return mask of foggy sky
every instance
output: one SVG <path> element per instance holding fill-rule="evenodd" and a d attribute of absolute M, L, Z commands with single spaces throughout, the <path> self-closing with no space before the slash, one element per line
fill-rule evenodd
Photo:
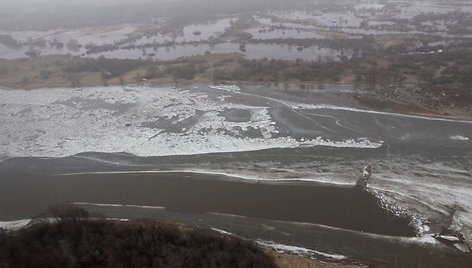
<path fill-rule="evenodd" d="M 44 5 L 72 5 L 70 4 L 77 5 L 99 5 L 122 4 L 131 3 L 154 2 L 178 1 L 182 0 L 0 0 L 0 6 L 17 5 L 29 5 L 33 7 Z M 193 0 L 186 0 L 191 1 Z"/>

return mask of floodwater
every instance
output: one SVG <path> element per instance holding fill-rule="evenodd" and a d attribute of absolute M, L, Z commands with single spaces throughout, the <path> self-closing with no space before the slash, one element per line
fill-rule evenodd
<path fill-rule="evenodd" d="M 419 236 L 432 239 L 431 235 L 445 229 L 461 232 L 470 243 L 472 224 L 472 175 L 472 122 L 404 115 L 391 111 L 375 111 L 356 102 L 352 94 L 363 94 L 363 89 L 335 86 L 329 89 L 278 89 L 256 86 L 189 85 L 180 87 L 142 87 L 138 86 L 70 89 L 0 90 L 0 123 L 5 127 L 0 129 L 1 162 L 0 167 L 0 220 L 13 220 L 32 217 L 52 203 L 66 201 L 105 204 L 165 207 L 168 213 L 177 213 L 168 220 L 199 214 L 204 222 L 210 212 L 239 215 L 248 221 L 267 220 L 288 223 L 301 222 L 326 225 L 356 232 L 383 234 L 389 236 L 411 236 L 413 231 Z M 366 191 L 354 187 L 367 163 L 375 167 Z M 138 217 L 138 208 L 127 207 L 127 212 L 119 217 Z M 290 240 L 292 245 L 309 246 L 298 236 Z M 429 247 L 443 251 L 442 246 L 427 243 Z M 108 211 L 115 206 L 97 206 Z M 225 230 L 234 230 L 234 226 L 226 226 Z M 292 234 L 300 230 L 291 226 Z M 330 245 L 336 248 L 334 239 Z"/>
<path fill-rule="evenodd" d="M 249 59 L 259 59 L 266 58 L 271 59 L 294 60 L 298 59 L 311 60 L 324 60 L 328 59 L 336 61 L 341 54 L 339 50 L 318 47 L 314 46 L 306 48 L 301 51 L 294 46 L 271 44 L 245 44 L 245 51 L 241 51 L 238 43 L 227 42 L 213 45 L 206 44 L 192 45 L 179 45 L 160 48 L 156 50 L 151 49 L 147 49 L 145 54 L 141 49 L 122 50 L 124 49 L 90 55 L 95 57 L 104 56 L 108 58 L 134 59 L 145 58 L 150 54 L 156 54 L 151 57 L 160 60 L 173 60 L 182 57 L 187 57 L 199 55 L 203 55 L 206 53 L 218 54 L 231 53 L 239 53 Z M 349 56 L 352 52 L 346 51 L 345 55 Z"/>
<path fill-rule="evenodd" d="M 451 30 L 460 26 L 457 21 L 432 16 L 431 20 L 416 24 L 413 20 L 416 16 L 424 14 L 444 15 L 457 11 L 468 13 L 472 12 L 472 6 L 468 1 L 461 4 L 433 3 L 422 1 L 398 2 L 386 4 L 369 1 L 362 1 L 350 9 L 340 8 L 333 10 L 321 10 L 315 9 L 254 12 L 253 18 L 256 23 L 247 29 L 240 29 L 240 32 L 252 35 L 245 49 L 241 50 L 236 38 L 219 39 L 222 35 L 238 18 L 231 15 L 220 15 L 219 19 L 204 21 L 177 27 L 170 33 L 163 29 L 165 18 L 160 18 L 161 23 L 151 24 L 127 24 L 97 27 L 88 27 L 73 29 L 53 29 L 46 31 L 7 31 L 0 29 L 0 34 L 10 36 L 20 43 L 20 47 L 14 48 L 0 44 L 0 58 L 12 59 L 28 57 L 25 53 L 31 49 L 40 50 L 41 55 L 69 55 L 87 57 L 95 57 L 104 56 L 108 58 L 135 59 L 173 60 L 177 58 L 212 53 L 240 53 L 250 59 L 270 58 L 288 60 L 304 59 L 309 60 L 337 60 L 341 52 L 347 55 L 351 52 L 315 47 L 316 40 L 342 37 L 347 39 L 360 38 L 365 35 L 398 34 L 425 34 L 440 38 L 457 40 L 471 38 L 470 33 L 458 34 Z M 276 44 L 278 39 L 313 39 L 313 45 L 300 51 L 294 46 L 287 46 Z M 108 45 L 114 49 L 106 52 L 87 54 L 86 45 Z M 81 47 L 66 46 L 70 40 L 76 40 Z M 214 40 L 220 40 L 216 45 L 208 45 Z M 156 47 L 156 50 L 148 47 Z"/>
<path fill-rule="evenodd" d="M 210 45 L 205 43 L 193 45 L 191 44 L 162 47 L 155 50 L 151 48 L 139 49 L 119 49 L 100 53 L 86 54 L 83 48 L 75 52 L 64 49 L 61 50 L 53 48 L 41 49 L 41 55 L 63 55 L 69 53 L 72 55 L 83 55 L 83 57 L 90 57 L 97 58 L 103 56 L 107 58 L 126 59 L 146 59 L 151 58 L 157 60 L 172 60 L 180 58 L 201 55 L 208 53 L 216 54 L 235 53 L 239 53 L 248 59 L 263 59 L 261 58 L 288 60 L 295 60 L 299 59 L 308 60 L 330 60 L 335 61 L 339 60 L 339 56 L 342 54 L 349 57 L 352 53 L 351 51 L 344 51 L 314 46 L 308 47 L 300 50 L 295 46 L 272 44 L 245 44 L 245 51 L 241 51 L 239 43 L 226 42 L 218 44 Z M 28 48 L 24 48 L 16 49 L 8 48 L 0 44 L 0 58 L 14 59 L 19 58 L 25 58 Z"/>

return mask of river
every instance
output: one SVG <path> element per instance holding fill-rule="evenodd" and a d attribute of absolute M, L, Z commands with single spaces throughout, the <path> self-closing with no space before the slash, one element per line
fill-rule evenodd
<path fill-rule="evenodd" d="M 347 240 L 361 237 L 385 242 L 388 247 L 406 242 L 392 237 L 417 237 L 415 243 L 445 229 L 463 234 L 469 242 L 472 236 L 472 179 L 471 175 L 472 157 L 472 122 L 401 114 L 394 111 L 376 111 L 357 103 L 352 96 L 354 89 L 341 87 L 315 92 L 316 97 L 307 99 L 261 86 L 188 85 L 179 87 L 136 86 L 23 90 L 0 90 L 0 124 L 5 127 L 0 128 L 0 222 L 33 217 L 52 203 L 70 201 L 108 215 L 131 218 L 143 216 L 199 223 L 256 238 L 286 242 L 273 228 L 266 237 L 250 228 L 269 224 L 284 225 L 275 229 L 289 228 L 290 244 L 320 250 L 295 234 L 309 227 L 293 227 L 302 222 L 324 234 L 332 227 Z M 326 244 L 322 250 L 362 259 L 365 250 L 357 249 L 355 253 L 343 248 L 336 239 L 320 239 Z M 355 187 L 364 166 L 370 163 L 375 168 L 365 190 Z M 435 243 L 426 243 L 426 255 L 437 249 L 450 251 Z M 252 227 L 236 228 L 239 217 Z M 398 264 L 412 260 L 404 256 L 398 258 Z M 447 262 L 459 257 L 452 252 Z M 426 258 L 414 260 L 424 264 Z M 391 264 L 388 256 L 382 259 Z"/>

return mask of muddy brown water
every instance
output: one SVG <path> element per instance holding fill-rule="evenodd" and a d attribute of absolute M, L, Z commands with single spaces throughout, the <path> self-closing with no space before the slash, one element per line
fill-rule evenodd
<path fill-rule="evenodd" d="M 67 170 L 66 166 L 56 162 L 52 165 L 47 161 L 33 163 L 25 159 L 28 164 L 22 168 L 4 168 L 0 175 L 0 221 L 32 218 L 50 205 L 66 201 L 83 202 L 80 207 L 112 218 L 147 219 L 169 222 L 179 222 L 209 228 L 217 228 L 253 240 L 261 239 L 289 245 L 304 247 L 322 252 L 340 254 L 350 259 L 387 267 L 470 267 L 471 259 L 458 251 L 441 245 L 425 244 L 406 236 L 413 236 L 414 232 L 407 219 L 399 218 L 381 209 L 373 196 L 359 188 L 318 184 L 305 182 L 269 182 L 243 181 L 237 178 L 220 175 L 187 173 L 182 172 L 150 173 L 137 172 L 100 174 L 54 175 L 61 170 Z M 100 206 L 96 204 L 125 204 L 138 206 Z M 167 207 L 165 210 L 139 206 Z M 326 259 L 323 254 L 315 258 Z M 52 167 L 56 172 L 48 172 Z M 334 261 L 327 256 L 326 261 Z"/>
<path fill-rule="evenodd" d="M 4 220 L 8 219 L 30 217 L 34 216 L 50 205 L 67 201 L 112 204 L 127 204 L 149 206 L 162 206 L 171 211 L 186 213 L 204 213 L 211 212 L 244 216 L 255 218 L 320 224 L 353 230 L 393 236 L 414 236 L 414 229 L 408 225 L 409 220 L 397 217 L 383 210 L 373 196 L 360 188 L 322 185 L 310 183 L 282 183 L 242 182 L 224 176 L 203 174 L 185 173 L 138 173 L 134 174 L 92 174 L 57 176 L 51 175 L 16 174 L 0 174 L 0 217 Z"/>

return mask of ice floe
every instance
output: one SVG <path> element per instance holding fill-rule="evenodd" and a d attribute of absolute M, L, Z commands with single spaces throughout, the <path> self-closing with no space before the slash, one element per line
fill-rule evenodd
<path fill-rule="evenodd" d="M 289 253 L 303 256 L 308 257 L 313 257 L 315 258 L 319 256 L 330 259 L 335 260 L 342 260 L 347 259 L 347 257 L 342 255 L 322 252 L 314 250 L 301 247 L 294 246 L 275 243 L 276 242 L 261 240 L 256 240 L 256 243 L 261 246 L 273 249 L 279 253 Z"/>
<path fill-rule="evenodd" d="M 22 219 L 24 220 L 8 221 L 0 221 L 0 229 L 13 230 L 15 230 L 23 228 L 30 224 L 31 220 L 32 219 Z"/>
<path fill-rule="evenodd" d="M 141 156 L 184 155 L 224 152 L 252 151 L 274 148 L 293 148 L 303 146 L 322 146 L 356 148 L 377 148 L 382 145 L 382 141 L 371 141 L 364 137 L 333 140 L 323 137 L 301 141 L 289 135 L 281 135 L 276 122 L 269 112 L 270 107 L 253 106 L 239 103 L 234 103 L 220 100 L 221 95 L 202 91 L 197 89 L 159 88 L 135 87 L 131 88 L 113 87 L 98 87 L 79 89 L 43 89 L 30 91 L 22 90 L 0 90 L 0 123 L 9 127 L 0 129 L 0 143 L 3 155 L 10 157 L 20 156 L 55 157 L 66 156 L 88 151 L 109 152 L 126 152 Z M 236 108 L 249 111 L 251 118 L 246 122 L 231 122 L 219 114 L 223 111 Z M 236 86 L 212 86 L 219 89 L 234 92 L 240 89 Z"/>
<path fill-rule="evenodd" d="M 240 88 L 238 86 L 234 85 L 209 85 L 210 88 L 222 90 L 232 92 L 239 92 L 240 90 Z"/>
<path fill-rule="evenodd" d="M 469 141 L 469 138 L 465 136 L 459 135 L 458 135 L 451 136 L 451 139 L 461 141 Z"/>

